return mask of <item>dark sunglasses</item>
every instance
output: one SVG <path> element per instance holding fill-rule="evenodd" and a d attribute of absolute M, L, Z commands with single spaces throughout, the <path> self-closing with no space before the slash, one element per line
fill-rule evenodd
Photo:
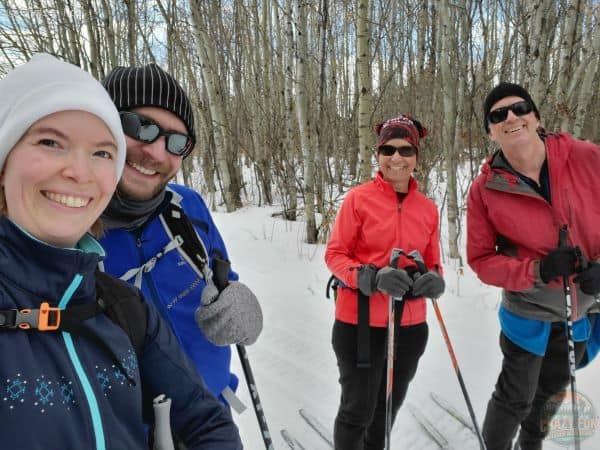
<path fill-rule="evenodd" d="M 173 131 L 167 131 L 162 128 L 153 120 L 131 111 L 120 111 L 120 117 L 124 133 L 128 136 L 139 141 L 150 144 L 154 142 L 161 136 L 165 136 L 165 147 L 168 152 L 177 156 L 185 157 L 192 149 L 192 142 L 189 136 L 185 134 Z"/>
<path fill-rule="evenodd" d="M 505 121 L 507 118 L 509 110 L 513 112 L 516 116 L 523 116 L 532 112 L 533 109 L 529 102 L 525 101 L 520 101 L 507 106 L 499 108 L 489 112 L 488 119 L 490 123 L 495 124 Z"/>
<path fill-rule="evenodd" d="M 394 155 L 397 151 L 402 157 L 410 157 L 416 155 L 417 151 L 415 147 L 409 145 L 405 146 L 396 147 L 391 145 L 383 145 L 377 148 L 379 153 L 385 156 L 390 156 Z"/>

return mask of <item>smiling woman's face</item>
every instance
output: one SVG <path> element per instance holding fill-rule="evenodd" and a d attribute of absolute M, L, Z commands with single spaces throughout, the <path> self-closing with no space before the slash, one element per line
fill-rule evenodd
<path fill-rule="evenodd" d="M 382 173 L 384 179 L 394 185 L 395 190 L 402 192 L 406 192 L 410 178 L 416 166 L 417 160 L 416 154 L 411 156 L 406 157 L 402 156 L 397 152 L 390 156 L 386 156 L 378 151 L 377 158 L 379 168 Z M 395 138 L 385 142 L 385 145 L 396 147 L 411 146 L 410 142 L 404 139 L 399 138 Z"/>
<path fill-rule="evenodd" d="M 57 247 L 73 247 L 104 211 L 114 192 L 117 182 L 117 169 L 116 164 L 117 148 L 116 141 L 103 121 L 91 113 L 80 111 L 63 111 L 46 116 L 33 124 L 8 155 L 0 178 L 4 193 L 7 217 L 38 239 Z"/>

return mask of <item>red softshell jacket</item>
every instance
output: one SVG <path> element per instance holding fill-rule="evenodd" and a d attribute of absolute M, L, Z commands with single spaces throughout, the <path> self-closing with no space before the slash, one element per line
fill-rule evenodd
<path fill-rule="evenodd" d="M 334 275 L 345 284 L 338 289 L 336 304 L 336 319 L 347 323 L 356 324 L 358 315 L 357 308 L 357 277 L 359 266 L 371 263 L 380 268 L 389 265 L 391 252 L 395 248 L 400 248 L 407 253 L 416 249 L 421 253 L 428 268 L 441 271 L 439 241 L 439 213 L 434 203 L 418 191 L 417 181 L 411 178 L 407 195 L 401 204 L 391 184 L 383 180 L 381 172 L 373 180 L 350 190 L 344 200 L 336 218 L 331 237 L 325 252 L 325 262 Z M 370 298 L 370 326 L 386 327 L 388 322 L 388 308 L 389 296 L 376 292 Z M 405 302 L 401 325 L 413 325 L 426 321 L 426 305 L 424 297 Z M 399 268 L 415 264 L 411 261 L 402 257 L 399 262 Z"/>
<path fill-rule="evenodd" d="M 561 282 L 554 281 L 547 285 L 543 284 L 539 278 L 538 261 L 558 245 L 559 231 L 564 224 L 569 228 L 568 244 L 580 247 L 586 260 L 597 260 L 600 256 L 600 203 L 597 198 L 600 193 L 600 149 L 594 144 L 577 140 L 565 133 L 552 133 L 545 137 L 551 196 L 551 203 L 547 202 L 524 183 L 519 181 L 518 176 L 498 162 L 496 155 L 489 158 L 482 168 L 482 172 L 474 181 L 469 192 L 467 208 L 467 256 L 469 265 L 484 283 L 505 288 L 505 306 L 522 316 L 540 320 L 561 320 L 564 313 L 564 296 Z M 579 320 L 595 299 L 573 288 L 573 317 Z M 508 240 L 514 254 L 505 254 L 498 250 L 499 235 Z"/>

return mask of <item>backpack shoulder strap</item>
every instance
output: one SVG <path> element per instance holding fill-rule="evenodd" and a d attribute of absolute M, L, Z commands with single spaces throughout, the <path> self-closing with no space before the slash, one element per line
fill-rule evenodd
<path fill-rule="evenodd" d="M 131 287 L 128 283 L 113 277 L 101 271 L 96 271 L 96 280 L 97 302 L 111 320 L 124 330 L 129 337 L 139 361 L 143 352 L 146 333 L 147 321 L 147 311 L 142 299 L 138 292 Z"/>
<path fill-rule="evenodd" d="M 208 262 L 208 254 L 205 246 L 195 229 L 189 218 L 185 213 L 179 204 L 172 200 L 160 214 L 161 221 L 165 229 L 172 239 L 179 235 L 183 242 L 177 249 L 187 261 L 194 267 L 199 270 L 200 274 L 206 279 L 210 279 L 212 276 Z"/>

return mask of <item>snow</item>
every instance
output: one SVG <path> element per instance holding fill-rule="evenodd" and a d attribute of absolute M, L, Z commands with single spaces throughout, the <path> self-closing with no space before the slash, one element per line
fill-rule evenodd
<path fill-rule="evenodd" d="M 213 217 L 225 240 L 234 268 L 240 275 L 240 279 L 252 288 L 261 302 L 264 314 L 264 329 L 258 341 L 247 349 L 275 449 L 287 449 L 280 432 L 284 427 L 309 450 L 324 450 L 330 448 L 300 417 L 297 410 L 305 408 L 332 430 L 339 399 L 338 373 L 334 354 L 331 347 L 331 328 L 334 320 L 333 301 L 325 298 L 325 287 L 330 274 L 323 261 L 324 245 L 309 245 L 305 243 L 304 224 L 287 222 L 270 216 L 279 209 L 273 207 L 249 207 L 229 214 L 216 212 Z M 445 268 L 447 291 L 438 302 L 472 403 L 480 426 L 501 365 L 501 354 L 498 344 L 499 327 L 497 313 L 500 295 L 499 289 L 482 284 L 466 266 L 463 273 L 446 263 Z M 430 332 L 428 345 L 407 395 L 406 404 L 411 403 L 443 431 L 454 449 L 479 449 L 476 438 L 433 403 L 430 397 L 431 390 L 448 400 L 468 417 L 466 405 L 433 309 L 429 304 L 428 319 Z M 582 450 L 600 450 L 600 363 L 597 358 L 590 366 L 577 372 L 577 390 L 590 400 L 595 410 L 590 416 L 594 424 L 594 434 L 580 443 Z M 403 406 L 399 413 L 392 434 L 392 449 L 438 449 Z M 238 394 L 248 407 L 243 414 L 234 414 L 246 450 L 261 450 L 264 446 L 237 356 L 234 351 L 233 366 L 241 380 Z M 571 442 L 561 443 L 546 440 L 544 450 L 567 449 Z"/>

